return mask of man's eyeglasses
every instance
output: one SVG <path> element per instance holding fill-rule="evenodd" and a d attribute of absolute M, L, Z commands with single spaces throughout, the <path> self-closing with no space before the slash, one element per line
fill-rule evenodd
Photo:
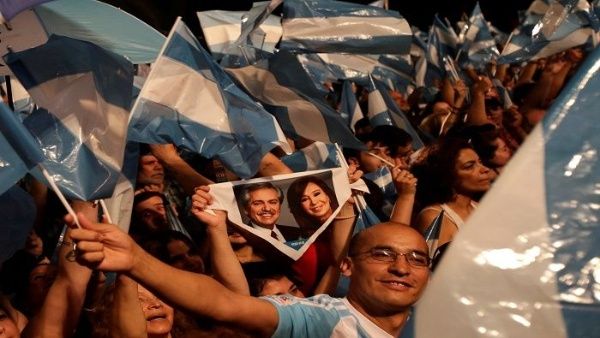
<path fill-rule="evenodd" d="M 429 257 L 425 254 L 421 252 L 416 251 L 412 251 L 400 253 L 388 248 L 373 248 L 368 251 L 352 255 L 353 256 L 358 256 L 367 255 L 371 258 L 375 260 L 383 262 L 390 263 L 396 262 L 399 256 L 404 256 L 407 260 L 410 265 L 416 267 L 429 267 L 430 263 Z"/>

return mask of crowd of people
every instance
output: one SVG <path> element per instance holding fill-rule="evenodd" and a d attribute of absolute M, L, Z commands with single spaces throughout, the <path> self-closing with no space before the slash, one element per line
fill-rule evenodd
<path fill-rule="evenodd" d="M 372 126 L 366 117 L 354 125 L 356 137 L 364 143 L 364 150 L 344 149 L 349 184 L 362 180 L 371 193 L 352 190 L 353 197 L 339 204 L 333 189 L 321 179 L 307 175 L 294 181 L 286 191 L 268 182 L 243 185 L 236 192 L 237 202 L 249 226 L 268 237 L 284 243 L 312 236 L 330 217 L 332 221 L 297 261 L 289 258 L 255 234 L 232 224 L 223 210 L 214 210 L 210 184 L 239 180 L 217 160 L 202 157 L 171 145 L 140 145 L 135 197 L 128 233 L 102 217 L 101 208 L 93 202 L 71 201 L 79 222 L 61 208 L 52 192 L 30 176 L 20 182 L 34 198 L 38 210 L 35 225 L 22 249 L 1 265 L 0 337 L 334 337 L 399 337 L 410 319 L 412 306 L 418 301 L 443 254 L 527 136 L 543 117 L 546 111 L 585 56 L 582 48 L 573 48 L 555 55 L 518 65 L 490 64 L 487 70 L 466 69 L 464 81 L 445 77 L 432 96 L 420 87 L 409 94 L 394 91 L 390 93 L 427 145 L 415 150 L 410 134 L 396 126 Z M 262 158 L 257 177 L 267 177 L 294 172 L 279 159 L 282 152 L 275 149 Z M 384 167 L 389 169 L 396 192 L 389 208 L 381 187 L 363 176 Z M 361 195 L 381 222 L 355 232 L 360 209 L 354 196 Z M 339 109 L 340 83 L 328 83 L 330 105 Z M 427 243 L 423 235 L 437 220 L 441 220 L 438 240 Z M 366 113 L 369 104 L 367 88 L 355 87 L 356 98 Z M 287 207 L 297 226 L 279 223 L 282 210 Z M 497 82 L 510 93 L 510 103 L 498 92 Z M 298 147 L 308 146 L 310 140 L 288 140 Z"/>

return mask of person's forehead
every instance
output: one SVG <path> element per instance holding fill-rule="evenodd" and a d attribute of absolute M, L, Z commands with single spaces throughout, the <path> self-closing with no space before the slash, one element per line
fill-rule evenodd
<path fill-rule="evenodd" d="M 143 164 L 148 164 L 159 160 L 153 155 L 149 154 L 146 155 L 142 155 L 140 158 L 140 162 Z"/>
<path fill-rule="evenodd" d="M 420 251 L 427 252 L 427 245 L 422 236 L 415 231 L 409 228 L 401 228 L 408 226 L 398 225 L 396 226 L 389 226 L 376 228 L 366 234 L 361 241 L 361 247 L 366 250 L 377 247 L 388 247 L 398 251 L 416 250 Z"/>
<path fill-rule="evenodd" d="M 465 148 L 460 150 L 457 160 L 458 164 L 459 164 L 478 159 L 478 157 L 477 153 L 473 150 L 469 148 Z"/>
<path fill-rule="evenodd" d="M 163 206 L 163 201 L 161 197 L 159 196 L 152 196 L 147 199 L 139 202 L 136 206 L 136 209 L 140 210 L 141 209 L 151 209 L 155 207 Z"/>
<path fill-rule="evenodd" d="M 250 197 L 251 201 L 257 200 L 261 200 L 278 199 L 278 193 L 275 189 L 271 188 L 261 188 L 250 192 Z"/>

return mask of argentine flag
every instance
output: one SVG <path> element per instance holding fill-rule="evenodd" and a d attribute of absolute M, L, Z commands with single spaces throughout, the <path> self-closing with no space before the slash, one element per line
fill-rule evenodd
<path fill-rule="evenodd" d="M 598 133 L 600 96 L 600 50 L 596 49 L 586 60 L 547 112 L 544 120 L 535 128 L 465 225 L 457 235 L 437 269 L 416 311 L 416 337 L 457 337 L 549 337 L 558 338 L 600 337 L 600 326 L 598 320 L 600 313 L 600 179 L 600 133 Z"/>
<path fill-rule="evenodd" d="M 262 157 L 276 146 L 281 146 L 284 151 L 290 153 L 291 149 L 275 119 L 261 106 L 235 85 L 228 75 L 210 56 L 202 47 L 184 23 L 178 18 L 132 109 L 129 124 L 129 140 L 146 143 L 172 143 L 199 153 L 208 158 L 216 157 L 222 161 L 226 167 L 242 178 L 248 178 L 255 175 Z"/>
<path fill-rule="evenodd" d="M 410 47 L 412 36 L 409 24 L 398 12 L 385 10 L 377 7 L 330 0 L 296 0 L 298 1 L 284 1 L 282 22 L 283 32 L 281 44 L 281 49 L 304 52 L 382 54 L 408 54 Z"/>
<path fill-rule="evenodd" d="M 83 200 L 94 200 L 111 196 L 121 175 L 127 134 L 127 122 L 132 99 L 133 75 L 133 66 L 127 59 L 89 42 L 53 35 L 46 44 L 20 52 L 8 54 L 5 58 L 9 67 L 29 93 L 36 104 L 41 107 L 25 119 L 24 124 L 34 136 L 45 157 L 43 165 L 50 173 L 61 190 L 71 198 Z M 43 180 L 41 174 L 34 172 L 39 179 Z"/>

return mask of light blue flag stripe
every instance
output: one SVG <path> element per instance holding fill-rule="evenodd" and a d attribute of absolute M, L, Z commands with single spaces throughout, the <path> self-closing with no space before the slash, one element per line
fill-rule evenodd
<path fill-rule="evenodd" d="M 479 337 L 492 335 L 502 337 L 546 337 L 567 338 L 600 336 L 600 326 L 596 323 L 600 310 L 600 300 L 597 295 L 598 280 L 596 272 L 600 258 L 600 233 L 598 188 L 600 184 L 600 163 L 597 154 L 600 147 L 600 135 L 597 131 L 598 118 L 597 107 L 600 102 L 600 50 L 596 49 L 583 63 L 547 112 L 543 122 L 534 129 L 499 178 L 453 241 L 420 302 L 417 310 L 416 337 Z M 476 276 L 465 283 L 465 276 Z"/>
<path fill-rule="evenodd" d="M 365 174 L 364 177 L 372 181 L 380 188 L 386 199 L 394 201 L 397 194 L 397 192 L 393 182 L 392 175 L 388 167 L 380 167 L 376 171 L 369 173 Z"/>
<path fill-rule="evenodd" d="M 48 35 L 60 35 L 91 42 L 115 53 L 125 56 L 133 63 L 153 63 L 165 39 L 165 37 L 149 25 L 132 15 L 113 6 L 99 1 L 83 0 L 55 0 L 38 6 L 34 9 Z"/>
<path fill-rule="evenodd" d="M 93 151 L 69 130 L 64 125 L 59 119 L 44 109 L 38 109 L 25 119 L 24 124 L 34 136 L 38 145 L 45 153 L 43 165 L 53 177 L 56 183 L 67 197 L 82 200 L 94 200 L 111 196 L 120 176 L 120 169 L 97 158 Z M 38 168 L 31 173 L 41 182 L 46 182 L 45 177 Z"/>
<path fill-rule="evenodd" d="M 47 44 L 24 51 L 7 55 L 6 60 L 12 71 L 29 92 L 36 103 L 43 108 L 26 119 L 25 124 L 35 137 L 39 147 L 45 150 L 44 163 L 58 185 L 69 197 L 84 200 L 91 200 L 109 197 L 114 189 L 123 163 L 127 128 L 128 110 L 131 105 L 133 81 L 133 65 L 123 57 L 105 50 L 91 43 L 53 35 Z M 44 180 L 40 173 L 37 178 Z"/>
<path fill-rule="evenodd" d="M 183 22 L 178 20 L 175 25 L 135 104 L 130 121 L 129 136 L 130 140 L 147 143 L 173 143 L 199 153 L 209 158 L 216 157 L 223 161 L 224 165 L 241 177 L 246 178 L 256 175 L 261 158 L 275 146 L 282 146 L 287 153 L 289 146 L 275 119 L 245 93 L 236 86 L 222 68 L 212 60 L 210 56 L 201 46 Z"/>
<path fill-rule="evenodd" d="M 34 88 L 57 78 L 73 76 L 89 73 L 94 74 L 93 85 L 103 100 L 118 107 L 128 110 L 131 105 L 131 95 L 121 94 L 131 92 L 132 76 L 133 68 L 129 61 L 118 55 L 104 50 L 91 43 L 56 35 L 52 35 L 46 44 L 22 52 L 10 53 L 5 56 L 6 62 L 26 90 L 30 92 Z M 36 97 L 32 95 L 37 103 Z"/>
<path fill-rule="evenodd" d="M 313 52 L 356 53 L 387 54 L 407 54 L 410 48 L 412 36 L 408 23 L 396 12 L 374 7 L 329 0 L 313 1 L 299 0 L 301 1 L 285 1 L 283 9 L 283 34 L 280 48 L 294 51 Z"/>
<path fill-rule="evenodd" d="M 293 154 L 281 157 L 281 161 L 289 167 L 295 172 L 300 172 L 312 170 L 327 169 L 340 167 L 337 155 L 337 149 L 335 145 L 331 144 L 327 144 L 320 142 L 314 142 L 314 143 L 293 153 Z"/>
<path fill-rule="evenodd" d="M 597 113 L 600 100 L 600 50 L 596 49 L 581 66 L 579 72 L 573 77 L 549 110 L 543 122 L 545 143 L 545 154 L 544 159 L 547 219 L 550 229 L 550 243 L 565 243 L 556 247 L 554 254 L 555 264 L 559 264 L 563 267 L 558 270 L 555 277 L 558 288 L 558 294 L 567 332 L 569 337 L 600 337 L 600 327 L 596 324 L 600 311 L 600 300 L 597 296 L 598 279 L 588 280 L 597 266 L 594 262 L 600 260 L 600 213 L 597 208 L 599 201 L 597 188 L 600 184 L 600 160 L 596 154 L 600 147 L 600 135 L 597 129 L 597 124 L 600 120 Z"/>
<path fill-rule="evenodd" d="M 17 118 L 13 112 L 4 104 L 0 102 L 0 194 L 4 193 L 20 179 L 31 169 L 43 160 L 43 154 L 31 135 Z"/>

